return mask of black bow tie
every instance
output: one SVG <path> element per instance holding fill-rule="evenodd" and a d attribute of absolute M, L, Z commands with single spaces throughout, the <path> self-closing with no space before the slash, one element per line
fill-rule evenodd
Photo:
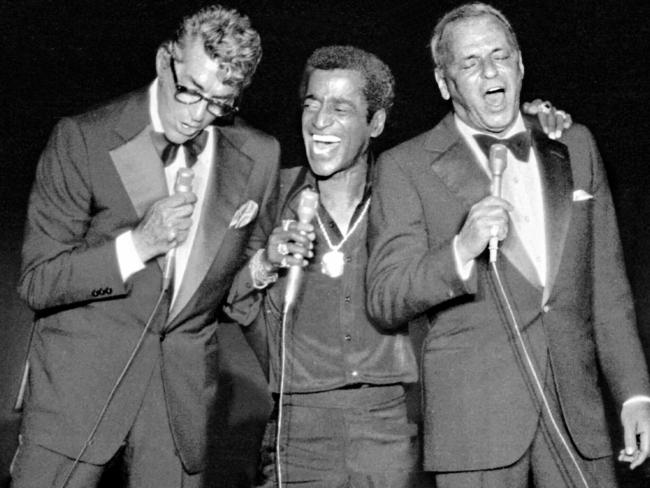
<path fill-rule="evenodd" d="M 151 133 L 152 140 L 157 151 L 165 167 L 171 164 L 175 159 L 180 145 L 185 146 L 186 152 L 186 163 L 187 167 L 192 167 L 196 162 L 200 153 L 203 151 L 207 142 L 208 132 L 204 130 L 200 132 L 197 136 L 181 144 L 176 144 L 168 140 L 163 133 L 155 132 Z"/>
<path fill-rule="evenodd" d="M 474 137 L 479 146 L 489 159 L 489 149 L 493 144 L 498 143 L 505 145 L 517 159 L 523 162 L 528 162 L 531 145 L 531 140 L 529 132 L 524 131 L 505 139 L 500 139 L 484 134 L 475 134 Z"/>

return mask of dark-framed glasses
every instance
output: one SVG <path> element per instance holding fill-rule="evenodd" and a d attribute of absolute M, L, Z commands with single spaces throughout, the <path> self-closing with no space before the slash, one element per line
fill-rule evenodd
<path fill-rule="evenodd" d="M 173 56 L 170 56 L 170 66 L 175 87 L 175 91 L 174 98 L 179 102 L 185 104 L 194 104 L 204 100 L 207 102 L 207 110 L 213 115 L 217 117 L 226 117 L 234 114 L 240 109 L 236 106 L 237 100 L 233 100 L 229 102 L 221 101 L 209 98 L 197 91 L 190 89 L 179 83 L 175 67 L 175 62 Z"/>

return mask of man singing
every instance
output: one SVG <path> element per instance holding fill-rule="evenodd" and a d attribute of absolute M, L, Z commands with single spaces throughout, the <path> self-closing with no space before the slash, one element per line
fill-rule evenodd
<path fill-rule="evenodd" d="M 424 317 L 430 326 L 422 349 L 424 401 L 424 468 L 435 472 L 437 487 L 526 487 L 530 476 L 537 488 L 616 486 L 599 376 L 599 367 L 621 411 L 626 446 L 620 457 L 636 467 L 648 456 L 650 427 L 650 384 L 636 329 L 632 299 L 625 273 L 614 211 L 604 169 L 594 141 L 586 127 L 575 125 L 559 140 L 549 140 L 534 121 L 521 115 L 519 103 L 524 67 L 517 39 L 508 20 L 493 7 L 481 3 L 463 5 L 446 14 L 436 26 L 431 43 L 438 88 L 454 109 L 435 128 L 385 153 L 380 158 L 369 227 L 368 312 L 389 330 L 417 317 Z M 491 191 L 490 145 L 500 142 L 507 147 L 502 197 Z M 497 264 L 491 265 L 486 250 L 489 241 L 501 243 Z"/>

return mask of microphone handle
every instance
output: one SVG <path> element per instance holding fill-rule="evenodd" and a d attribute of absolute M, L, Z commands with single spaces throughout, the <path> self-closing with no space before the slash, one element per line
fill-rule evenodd
<path fill-rule="evenodd" d="M 497 260 L 498 252 L 499 240 L 497 236 L 491 236 L 489 242 L 488 246 L 489 252 L 489 262 L 494 264 Z M 501 174 L 494 174 L 493 177 L 492 192 L 492 196 L 501 197 Z"/>
<path fill-rule="evenodd" d="M 192 191 L 192 184 L 194 176 L 194 172 L 189 168 L 180 168 L 177 173 L 174 188 L 174 193 L 186 193 Z M 175 266 L 175 262 L 176 248 L 174 247 L 167 251 L 164 263 L 163 272 L 162 290 L 166 291 L 170 286 Z"/>
<path fill-rule="evenodd" d="M 319 197 L 317 193 L 309 188 L 307 188 L 301 192 L 297 213 L 299 222 L 309 224 L 316 214 L 319 201 Z M 302 280 L 303 270 L 300 265 L 292 265 L 289 270 L 285 292 L 284 307 L 283 313 L 286 315 L 295 302 L 300 286 Z"/>

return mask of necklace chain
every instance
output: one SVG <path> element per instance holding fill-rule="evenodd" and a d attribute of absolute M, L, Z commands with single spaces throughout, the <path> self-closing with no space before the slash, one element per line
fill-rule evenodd
<path fill-rule="evenodd" d="M 320 217 L 318 212 L 316 212 L 316 216 L 318 223 L 327 243 L 327 244 L 331 251 L 338 251 L 349 237 L 352 235 L 364 217 L 368 209 L 370 203 L 370 199 L 369 197 L 364 206 L 362 211 L 356 220 L 348 231 L 343 237 L 339 243 L 335 247 L 332 243 L 325 227 Z"/>

